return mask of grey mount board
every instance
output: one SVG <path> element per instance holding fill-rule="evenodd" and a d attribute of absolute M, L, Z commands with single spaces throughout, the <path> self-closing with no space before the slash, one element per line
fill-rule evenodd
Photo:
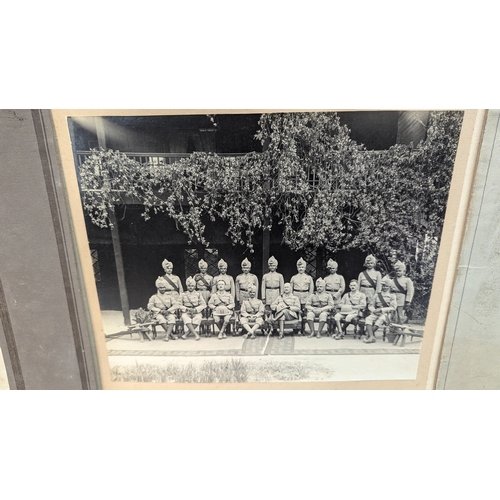
<path fill-rule="evenodd" d="M 500 110 L 489 110 L 484 132 L 481 150 L 470 203 L 467 224 L 444 341 L 437 383 L 437 389 L 500 389 L 500 337 L 498 333 L 500 321 L 500 171 Z"/>

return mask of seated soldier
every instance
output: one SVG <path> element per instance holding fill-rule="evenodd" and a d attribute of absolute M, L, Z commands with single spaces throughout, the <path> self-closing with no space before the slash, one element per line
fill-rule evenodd
<path fill-rule="evenodd" d="M 180 307 L 178 294 L 173 294 L 168 292 L 168 283 L 160 276 L 156 281 L 156 285 L 158 292 L 150 298 L 147 306 L 148 310 L 153 312 L 154 317 L 166 332 L 166 336 L 164 341 L 168 342 L 170 337 L 175 341 L 178 337 L 172 334 L 172 332 L 176 322 L 176 318 L 175 314 Z"/>
<path fill-rule="evenodd" d="M 248 332 L 243 336 L 245 338 L 256 339 L 255 332 L 264 324 L 264 313 L 265 309 L 262 301 L 256 298 L 257 288 L 253 285 L 248 285 L 248 291 L 249 297 L 241 303 L 240 318 L 241 325 Z"/>
<path fill-rule="evenodd" d="M 320 339 L 323 328 L 327 321 L 329 312 L 333 309 L 334 305 L 332 295 L 325 291 L 325 281 L 320 277 L 316 282 L 317 291 L 309 295 L 305 303 L 306 317 L 310 332 L 308 337 L 311 338 L 315 335 L 314 324 L 314 319 L 319 317 L 319 323 L 318 330 L 316 333 L 316 337 Z"/>
<path fill-rule="evenodd" d="M 208 305 L 212 312 L 215 324 L 213 325 L 219 330 L 218 339 L 226 339 L 226 329 L 232 316 L 235 305 L 234 299 L 231 293 L 226 290 L 226 283 L 223 279 L 219 279 L 216 284 L 216 292 L 211 295 Z"/>
<path fill-rule="evenodd" d="M 358 290 L 358 284 L 357 280 L 351 280 L 349 285 L 350 291 L 343 296 L 341 302 L 341 307 L 340 311 L 336 313 L 334 317 L 338 331 L 334 338 L 335 340 L 343 339 L 346 332 L 347 324 L 357 322 L 360 316 L 366 307 L 366 296 Z M 341 322 L 342 318 L 345 325 L 343 329 L 341 326 Z"/>
<path fill-rule="evenodd" d="M 189 330 L 180 337 L 184 340 L 189 336 L 189 333 L 193 333 L 196 341 L 201 340 L 198 331 L 202 318 L 202 312 L 206 309 L 207 305 L 201 293 L 201 292 L 195 290 L 196 282 L 191 276 L 186 281 L 187 291 L 181 294 L 181 305 L 180 309 L 182 312 L 182 320 L 185 327 Z"/>
<path fill-rule="evenodd" d="M 235 299 L 235 283 L 233 277 L 227 274 L 228 264 L 221 258 L 218 264 L 219 275 L 215 276 L 212 281 L 212 293 L 217 293 L 217 283 L 219 280 L 223 280 L 225 284 L 225 290 L 231 293 L 233 300 Z"/>
<path fill-rule="evenodd" d="M 292 293 L 292 287 L 290 283 L 285 283 L 283 289 L 283 294 L 278 297 L 271 305 L 271 308 L 275 313 L 272 319 L 273 324 L 274 323 L 278 322 L 279 326 L 279 340 L 283 339 L 284 335 L 284 327 L 285 321 L 300 320 L 300 315 L 301 307 L 299 298 Z"/>
<path fill-rule="evenodd" d="M 391 281 L 389 277 L 385 276 L 381 282 L 382 289 L 381 292 L 376 294 L 372 303 L 368 307 L 370 314 L 365 320 L 366 332 L 367 336 L 364 340 L 365 343 L 374 343 L 376 340 L 374 335 L 378 328 L 388 323 L 390 313 L 396 310 L 397 306 L 396 295 L 390 290 Z"/>

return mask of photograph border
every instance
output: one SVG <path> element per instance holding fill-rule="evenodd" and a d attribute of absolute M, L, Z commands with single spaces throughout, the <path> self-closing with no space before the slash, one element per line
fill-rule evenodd
<path fill-rule="evenodd" d="M 139 109 L 121 110 L 66 110 L 51 110 L 61 159 L 63 187 L 69 207 L 73 232 L 83 283 L 83 291 L 90 323 L 90 330 L 94 332 L 94 342 L 103 389 L 316 389 L 435 389 L 445 330 L 461 245 L 463 238 L 472 184 L 477 163 L 480 145 L 487 114 L 487 110 L 465 110 L 448 199 L 447 208 L 426 323 L 426 334 L 423 338 L 416 379 L 404 380 L 306 382 L 222 383 L 205 384 L 112 382 L 102 321 L 86 231 L 67 118 L 82 116 L 142 116 L 153 115 L 267 113 L 274 112 L 292 112 L 300 110 L 144 110 Z M 333 110 L 306 110 L 311 111 L 337 111 Z"/>

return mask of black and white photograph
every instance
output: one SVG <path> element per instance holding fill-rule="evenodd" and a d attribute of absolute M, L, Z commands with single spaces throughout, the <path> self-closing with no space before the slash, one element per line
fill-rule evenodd
<path fill-rule="evenodd" d="M 229 112 L 127 113 L 67 116 L 66 121 L 89 254 L 102 324 L 99 340 L 105 347 L 111 382 L 202 384 L 414 380 L 417 374 L 422 346 L 432 335 L 427 320 L 464 112 L 459 110 Z"/>

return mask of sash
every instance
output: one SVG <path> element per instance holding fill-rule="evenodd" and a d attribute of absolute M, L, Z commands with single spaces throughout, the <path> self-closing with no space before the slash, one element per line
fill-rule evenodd
<path fill-rule="evenodd" d="M 162 299 L 162 295 L 161 297 L 158 293 L 156 294 L 155 294 L 158 299 L 163 306 L 163 310 L 164 308 L 165 310 L 170 308 L 174 305 L 174 301 L 172 300 L 170 295 L 165 295 L 165 297 L 163 297 L 171 303 L 168 306 Z"/>
<path fill-rule="evenodd" d="M 351 304 L 351 306 L 360 305 L 358 304 L 354 304 L 351 299 L 351 292 L 349 292 L 348 295 L 349 301 Z"/>
<path fill-rule="evenodd" d="M 194 308 L 198 306 L 196 305 L 192 302 L 191 298 L 186 295 L 184 295 L 184 296 L 189 302 L 193 309 Z"/>
<path fill-rule="evenodd" d="M 164 277 L 167 282 L 173 287 L 176 292 L 179 292 L 179 288 L 166 274 Z"/>
<path fill-rule="evenodd" d="M 382 293 L 378 293 L 377 296 L 379 300 L 383 307 L 388 308 L 386 307 L 390 307 L 384 299 L 381 294 Z"/>
<path fill-rule="evenodd" d="M 209 283 L 206 280 L 203 275 L 199 274 L 197 275 L 198 279 L 197 281 L 202 281 L 205 287 L 206 286 L 208 288 L 210 287 Z"/>
<path fill-rule="evenodd" d="M 369 283 L 372 288 L 376 289 L 376 285 L 372 278 L 371 278 L 367 272 L 368 271 L 363 271 L 363 274 L 365 278 Z"/>
<path fill-rule="evenodd" d="M 396 289 L 396 293 L 398 293 L 406 295 L 406 291 L 402 286 L 397 279 L 397 277 L 396 276 L 393 280 L 394 283 L 398 289 L 397 291 Z"/>
<path fill-rule="evenodd" d="M 257 309 L 251 304 L 249 300 L 248 301 L 244 301 L 249 305 L 247 307 L 246 305 L 247 312 L 248 312 L 252 315 L 255 315 L 258 311 L 258 309 Z M 249 306 L 251 310 L 252 311 L 248 311 Z"/>

